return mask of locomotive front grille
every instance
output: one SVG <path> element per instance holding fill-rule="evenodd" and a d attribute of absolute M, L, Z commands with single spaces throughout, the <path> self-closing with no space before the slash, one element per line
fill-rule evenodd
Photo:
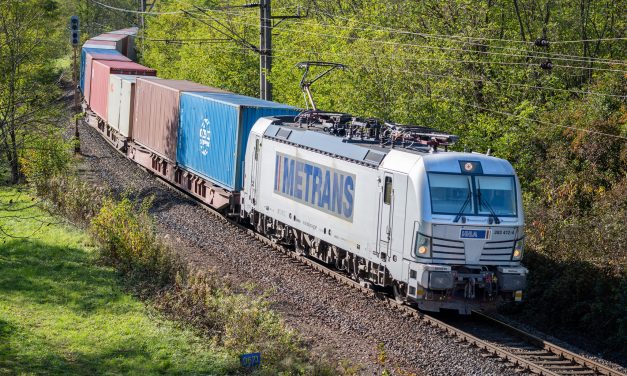
<path fill-rule="evenodd" d="M 465 260 L 465 252 L 464 243 L 460 241 L 445 239 L 435 237 L 433 238 L 432 255 L 434 262 L 442 261 L 444 262 L 459 261 L 463 263 Z"/>
<path fill-rule="evenodd" d="M 485 262 L 510 262 L 515 241 L 516 240 L 508 240 L 506 241 L 498 241 L 486 242 L 482 252 L 480 261 Z"/>

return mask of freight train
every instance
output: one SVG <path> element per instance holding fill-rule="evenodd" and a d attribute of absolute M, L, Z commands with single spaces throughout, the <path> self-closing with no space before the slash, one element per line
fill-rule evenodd
<path fill-rule="evenodd" d="M 155 71 L 132 61 L 135 29 L 126 29 L 101 35 L 86 42 L 82 49 L 80 83 L 88 123 L 98 129 L 109 143 L 140 165 L 225 215 L 248 224 L 258 232 L 298 252 L 320 260 L 375 288 L 387 289 L 397 298 L 429 311 L 448 309 L 467 315 L 473 309 L 491 307 L 501 301 L 521 301 L 528 270 L 521 265 L 524 239 L 524 221 L 520 185 L 514 170 L 507 161 L 483 154 L 447 151 L 457 138 L 430 128 L 387 123 L 374 119 L 363 119 L 340 113 L 301 110 L 291 106 L 244 96 L 186 81 L 157 78 Z"/>

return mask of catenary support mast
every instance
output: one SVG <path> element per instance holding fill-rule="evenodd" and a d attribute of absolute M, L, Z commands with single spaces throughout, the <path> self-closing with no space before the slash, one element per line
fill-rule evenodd
<path fill-rule="evenodd" d="M 260 3 L 260 99 L 272 100 L 272 86 L 267 77 L 271 71 L 272 63 L 272 25 L 271 4 L 271 0 L 261 0 Z"/>

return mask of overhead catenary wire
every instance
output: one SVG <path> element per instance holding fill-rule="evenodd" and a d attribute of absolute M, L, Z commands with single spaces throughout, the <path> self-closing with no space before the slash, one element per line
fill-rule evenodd
<path fill-rule="evenodd" d="M 519 87 L 531 89 L 547 90 L 552 91 L 567 92 L 575 94 L 581 94 L 621 98 L 627 98 L 627 96 L 605 93 L 601 93 L 589 91 L 556 88 L 552 87 L 528 85 L 498 81 L 481 78 L 468 78 L 451 75 L 435 74 L 417 70 L 413 71 L 398 69 L 381 68 L 363 65 L 357 67 L 373 70 L 397 73 L 416 74 L 428 77 L 443 78 L 454 80 L 458 80 L 470 82 L 480 82 Z M 275 50 L 275 51 L 288 53 L 273 55 L 281 60 L 301 60 L 293 54 L 299 52 L 307 55 L 316 54 L 320 55 L 329 54 L 336 56 L 341 56 L 341 53 L 320 52 L 310 51 L 288 50 Z M 248 49 L 234 46 L 228 47 L 223 47 L 219 47 L 222 50 L 226 49 L 234 51 L 240 51 L 253 52 Z M 365 57 L 359 54 L 348 54 L 349 56 L 360 57 Z"/>
<path fill-rule="evenodd" d="M 627 98 L 627 95 L 620 95 L 590 91 L 567 89 L 544 86 L 531 85 L 492 80 L 483 78 L 469 78 L 452 75 L 448 75 L 428 73 L 421 70 L 410 71 L 404 70 L 396 70 L 399 72 L 415 74 L 429 77 L 444 78 L 454 80 L 458 80 L 470 82 L 480 82 L 533 89 L 573 93 L 571 94 L 588 95 L 603 96 L 621 98 Z M 353 53 L 333 52 L 326 51 L 324 52 L 319 52 L 307 50 L 296 50 L 274 49 L 273 51 L 278 52 L 293 53 L 290 55 L 274 55 L 280 57 L 298 59 L 294 57 L 293 52 L 300 53 L 307 55 L 327 55 L 339 57 L 347 57 L 362 58 L 368 56 L 377 57 L 380 55 L 368 53 L 357 54 Z M 381 59 L 386 60 L 414 62 L 419 62 L 421 61 L 409 58 L 401 58 L 386 56 L 382 56 Z M 170 43 L 189 44 L 204 44 L 201 39 L 199 43 L 193 40 L 188 41 L 184 39 L 178 40 L 171 40 Z M 154 40 L 157 41 L 169 41 L 167 40 Z M 224 47 L 219 48 L 224 49 Z"/>
<path fill-rule="evenodd" d="M 557 54 L 551 54 L 545 55 L 546 53 L 539 51 L 529 51 L 514 49 L 513 50 L 520 53 L 512 54 L 497 52 L 474 50 L 442 46 L 435 46 L 411 43 L 405 43 L 379 40 L 360 37 L 351 37 L 339 36 L 335 34 L 306 32 L 302 30 L 291 30 L 301 33 L 307 33 L 320 36 L 327 36 L 344 39 L 352 40 L 356 39 L 367 40 L 372 42 L 385 44 L 407 46 L 414 46 L 419 48 L 439 50 L 446 50 L 489 55 L 506 56 L 528 58 L 551 58 L 555 60 L 581 62 L 585 63 L 596 62 L 606 64 L 627 65 L 626 61 L 607 59 L 595 58 L 571 55 Z M 360 28 L 356 28 L 351 26 L 331 25 L 333 27 L 350 30 L 375 31 L 370 29 Z M 231 15 L 242 15 L 239 13 L 234 13 L 227 10 L 212 9 L 211 12 L 223 13 Z M 294 20 L 290 22 L 294 24 L 309 25 L 304 21 Z M 256 25 L 228 19 L 232 22 L 250 26 L 256 26 Z M 483 47 L 494 47 L 483 44 L 469 43 L 471 44 Z M 604 69 L 602 68 L 592 68 L 595 69 Z"/>
<path fill-rule="evenodd" d="M 557 127 L 593 134 L 609 137 L 625 140 L 627 141 L 627 137 L 588 129 L 569 126 L 554 123 L 542 120 L 530 118 L 523 116 L 504 111 L 496 110 L 473 104 L 459 101 L 446 97 L 434 94 L 431 95 L 440 98 L 438 99 L 444 100 L 468 107 L 472 107 L 478 109 L 507 116 L 509 116 L 520 119 L 535 122 L 541 124 Z"/>
<path fill-rule="evenodd" d="M 556 44 L 577 43 L 589 42 L 608 41 L 623 41 L 627 40 L 627 37 L 616 37 L 612 38 L 605 38 L 587 39 L 577 40 L 555 41 L 551 41 L 552 44 Z"/>
<path fill-rule="evenodd" d="M 439 99 L 455 103 L 463 106 L 476 108 L 481 110 L 506 116 L 508 116 L 541 124 L 561 128 L 602 136 L 625 140 L 627 141 L 627 137 L 598 131 L 589 129 L 569 126 L 554 123 L 543 120 L 531 118 L 504 111 L 492 109 L 474 104 L 458 101 L 442 95 L 430 93 L 430 97 L 435 97 Z M 242 48 L 234 48 L 242 53 L 247 54 L 251 52 L 250 50 L 246 50 Z M 289 58 L 293 58 L 293 56 L 277 55 L 277 59 Z M 407 73 L 402 71 L 392 70 L 393 73 Z M 379 68 L 373 68 L 373 70 L 382 70 Z M 415 72 L 408 72 L 413 73 Z"/>
<path fill-rule="evenodd" d="M 429 38 L 452 41 L 451 42 L 468 44 L 483 47 L 487 47 L 512 51 L 523 53 L 527 51 L 516 48 L 511 48 L 500 46 L 489 45 L 482 43 L 472 42 L 476 40 L 492 41 L 513 43 L 513 42 L 533 45 L 533 42 L 528 42 L 517 40 L 513 40 L 494 38 L 487 38 L 471 36 L 464 36 L 440 34 L 432 34 L 416 32 L 376 25 L 369 23 L 345 17 L 335 15 L 318 10 L 314 8 L 313 12 L 324 14 L 333 18 L 337 18 L 369 26 L 382 31 L 399 34 L 420 36 L 425 38 Z M 620 60 L 588 57 L 539 51 L 533 51 L 534 54 L 550 57 L 556 59 L 557 57 L 570 58 L 580 58 L 589 61 L 603 62 L 613 64 L 627 64 L 626 62 Z M 606 38 L 600 39 L 581 40 L 580 42 L 586 41 L 607 40 L 623 40 L 626 38 Z M 577 41 L 559 41 L 555 42 L 551 41 L 551 43 L 569 43 Z M 334 25 L 334 27 L 349 28 L 355 27 L 349 27 Z M 363 28 L 360 30 L 372 30 Z"/>
<path fill-rule="evenodd" d="M 290 31 L 297 33 L 310 35 L 331 37 L 333 38 L 351 40 L 364 40 L 372 43 L 376 43 L 384 45 L 424 48 L 435 48 L 432 46 L 418 45 L 416 44 L 377 40 L 360 37 L 350 37 L 333 34 L 313 32 L 295 29 L 291 29 Z M 581 69 L 597 71 L 606 71 L 623 73 L 627 73 L 627 70 L 581 66 L 577 66 L 557 64 L 552 64 L 553 67 L 575 69 Z M 490 64 L 509 65 L 531 65 L 530 63 L 514 62 L 488 61 L 470 61 L 463 60 L 462 63 Z M 230 19 L 227 21 L 237 24 L 249 26 L 258 26 L 258 25 Z M 465 52 L 470 52 L 472 51 L 462 50 Z M 441 59 L 437 61 L 447 61 Z"/>
<path fill-rule="evenodd" d="M 155 16 L 166 15 L 185 15 L 185 10 L 169 11 L 165 12 L 147 11 L 140 11 L 123 8 L 116 7 L 106 4 L 100 2 L 95 0 L 88 0 L 102 7 L 112 10 L 134 14 L 139 14 Z M 222 9 L 233 9 L 242 8 L 244 7 L 232 6 L 227 6 Z M 221 10 L 221 9 L 211 8 L 203 8 L 203 10 L 208 11 L 217 11 Z M 292 7 L 276 7 L 275 10 L 287 9 Z"/>
<path fill-rule="evenodd" d="M 531 52 L 517 49 L 507 49 L 517 52 L 526 53 L 526 55 L 513 54 L 485 51 L 473 51 L 440 46 L 430 46 L 411 44 L 402 44 L 394 42 L 371 40 L 378 43 L 395 44 L 410 46 L 415 46 L 419 48 L 440 49 L 468 52 L 492 55 L 511 56 L 530 58 L 538 58 L 549 57 L 555 60 L 581 62 L 589 63 L 594 62 L 608 64 L 627 65 L 627 62 L 618 60 L 586 57 L 571 55 L 548 53 L 540 51 L 535 51 Z M 524 41 L 517 41 L 493 38 L 470 37 L 440 34 L 431 34 L 412 32 L 380 26 L 376 26 L 381 30 L 397 33 L 452 40 L 460 39 L 497 41 L 518 42 Z M 136 14 L 159 15 L 186 14 L 187 12 L 183 10 L 168 12 L 144 12 L 115 7 L 94 0 L 90 0 L 99 5 L 114 10 Z M 228 7 L 224 8 L 211 8 L 203 9 L 203 11 L 240 15 L 240 12 L 233 12 L 233 7 Z M 571 66 L 565 65 L 553 64 L 554 67 L 573 68 L 625 72 L 620 70 L 600 68 Z M 468 43 L 474 45 L 502 49 L 505 47 L 495 46 L 488 46 L 484 44 L 472 43 Z M 352 20 L 349 18 L 338 16 L 335 17 L 364 24 L 363 22 Z M 335 27 L 349 29 L 355 29 L 354 27 L 350 27 L 337 25 L 332 25 Z M 624 38 L 606 38 L 603 40 L 618 39 L 626 39 Z M 275 9 L 289 9 L 292 7 L 280 7 Z M 313 9 L 314 12 L 329 14 L 318 10 Z M 292 23 L 304 23 L 301 21 L 292 21 Z M 361 28 L 356 29 L 368 31 L 372 30 Z M 339 38 L 339 36 L 333 35 L 334 37 Z M 573 41 L 565 41 L 564 43 Z"/>
<path fill-rule="evenodd" d="M 367 25 L 384 30 L 401 34 L 417 35 L 418 36 L 438 38 L 459 39 L 494 41 L 512 43 L 533 44 L 533 41 L 526 41 L 497 38 L 490 38 L 471 36 L 450 35 L 442 34 L 431 34 L 415 32 L 401 29 L 396 29 L 388 27 L 364 22 L 326 12 L 320 10 L 315 8 L 310 8 L 310 10 L 316 13 L 324 14 L 330 17 L 342 19 L 349 21 Z M 615 37 L 613 38 L 599 38 L 593 39 L 571 40 L 561 41 L 557 40 L 555 41 L 551 40 L 550 44 L 571 43 L 576 43 L 600 41 L 610 41 L 627 40 L 627 37 Z"/>
<path fill-rule="evenodd" d="M 446 97 L 433 94 L 432 95 L 444 100 L 447 100 L 464 106 L 468 106 L 487 111 L 526 120 L 558 127 L 571 129 L 572 130 L 586 132 L 591 134 L 595 134 L 627 140 L 627 138 L 619 135 L 614 135 L 606 133 L 583 128 L 571 127 L 531 118 L 529 118 L 503 111 L 495 110 L 488 108 L 468 103 L 456 101 Z M 113 7 L 97 2 L 95 2 L 101 5 L 113 9 L 135 13 L 138 11 L 131 11 Z M 178 14 L 181 12 L 155 12 L 158 14 Z M 595 70 L 604 70 L 622 72 L 626 71 L 605 69 L 596 68 Z M 576 67 L 564 66 L 562 67 L 575 68 L 588 68 L 586 67 Z M 339 38 L 341 37 L 333 34 L 328 36 Z M 476 63 L 494 63 L 492 62 L 473 62 Z M 362 38 L 350 38 L 353 39 L 364 39 Z M 320 35 L 320 33 L 315 33 L 316 35 Z M 384 41 L 376 41 L 383 43 Z M 391 43 L 395 45 L 399 43 Z M 561 65 L 553 65 L 557 67 Z"/>
<path fill-rule="evenodd" d="M 176 11 L 165 12 L 145 11 L 139 11 L 116 7 L 102 3 L 98 1 L 94 0 L 89 0 L 92 2 L 102 7 L 112 10 L 129 13 L 135 14 L 152 15 L 156 16 L 157 15 L 168 15 L 183 14 L 183 11 L 180 10 Z"/>
<path fill-rule="evenodd" d="M 528 44 L 532 42 L 492 38 L 472 37 L 441 34 L 431 34 L 415 32 L 375 25 L 323 12 L 313 8 L 312 11 L 334 17 L 375 27 L 381 30 L 402 34 L 415 35 L 459 42 L 478 46 L 509 50 L 521 53 L 527 53 L 527 55 L 508 54 L 485 51 L 471 51 L 460 49 L 458 51 L 481 53 L 493 55 L 515 56 L 533 58 L 550 57 L 556 60 L 586 62 L 595 62 L 608 64 L 627 65 L 627 62 L 611 59 L 596 58 L 562 54 L 549 53 L 541 51 L 535 51 L 531 52 L 518 49 L 514 49 L 498 46 L 489 46 L 484 44 L 469 42 L 463 40 L 479 40 L 509 42 L 519 42 Z M 118 11 L 136 14 L 155 15 L 165 15 L 184 14 L 187 12 L 183 10 L 167 12 L 138 11 L 115 7 L 93 0 L 89 0 L 95 3 L 106 8 Z M 224 8 L 211 8 L 203 9 L 203 11 L 218 12 L 230 14 L 241 15 L 241 12 L 233 12 L 233 7 L 228 7 Z M 336 25 L 332 27 L 370 31 L 374 30 Z M 452 48 L 418 45 L 414 45 L 424 48 L 438 48 L 450 49 Z M 292 7 L 287 6 L 283 7 L 274 8 L 275 10 L 282 9 L 291 9 Z M 617 39 L 621 40 L 626 38 L 604 38 L 603 40 Z M 296 21 L 292 20 L 292 23 L 304 23 L 301 21 Z M 586 67 L 575 67 L 585 69 L 593 69 Z M 564 41 L 562 43 L 575 42 L 573 41 Z M 554 65 L 554 66 L 567 67 L 569 66 Z M 374 41 L 380 43 L 385 41 Z M 594 41 L 593 38 L 588 41 Z"/>
<path fill-rule="evenodd" d="M 144 41 L 149 42 L 162 42 L 166 44 L 215 44 L 232 42 L 232 39 L 226 38 L 200 38 L 178 39 L 156 38 L 143 38 Z"/>

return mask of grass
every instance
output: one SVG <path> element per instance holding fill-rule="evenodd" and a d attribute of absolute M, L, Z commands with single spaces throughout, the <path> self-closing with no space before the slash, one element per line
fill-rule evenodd
<path fill-rule="evenodd" d="M 0 227 L 14 237 L 0 236 L 0 374 L 78 374 L 226 374 L 237 368 L 237 361 L 218 348 L 213 347 L 191 330 L 165 319 L 154 310 L 124 291 L 119 278 L 113 268 L 99 265 L 96 250 L 87 234 L 62 224 L 35 207 L 28 207 L 33 201 L 28 195 L 20 194 L 14 189 L 0 187 Z M 7 211 L 8 207 L 12 208 L 21 207 L 19 213 Z"/>

